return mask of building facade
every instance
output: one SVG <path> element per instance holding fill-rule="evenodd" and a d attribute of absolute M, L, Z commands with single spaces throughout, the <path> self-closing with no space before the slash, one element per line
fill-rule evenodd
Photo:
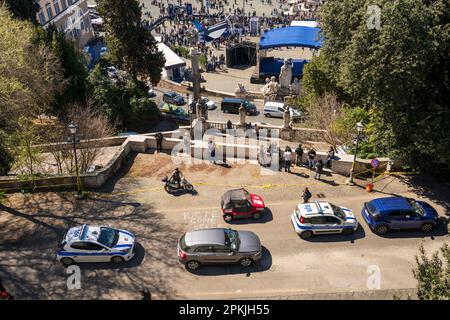
<path fill-rule="evenodd" d="M 93 38 L 94 34 L 90 19 L 87 0 L 38 0 L 40 7 L 37 18 L 41 25 L 45 28 L 52 24 L 54 24 L 58 30 L 65 33 L 67 37 L 75 42 L 79 48 L 82 48 Z"/>

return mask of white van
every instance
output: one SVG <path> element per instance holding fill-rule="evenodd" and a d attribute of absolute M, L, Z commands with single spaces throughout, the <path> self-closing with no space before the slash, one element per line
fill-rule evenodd
<path fill-rule="evenodd" d="M 265 103 L 263 113 L 266 117 L 272 117 L 283 118 L 285 110 L 285 106 L 284 103 L 278 102 L 270 102 L 270 101 Z"/>

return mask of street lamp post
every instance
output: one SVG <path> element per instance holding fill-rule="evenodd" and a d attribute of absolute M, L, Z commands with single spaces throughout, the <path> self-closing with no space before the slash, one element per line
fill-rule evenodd
<path fill-rule="evenodd" d="M 354 171 L 355 167 L 356 157 L 358 151 L 360 136 L 361 132 L 362 133 L 364 126 L 364 125 L 361 121 L 356 124 L 357 129 L 357 133 L 355 150 L 353 158 L 352 166 L 351 168 L 349 180 L 349 184 L 353 184 L 354 182 Z"/>
<path fill-rule="evenodd" d="M 82 191 L 80 178 L 79 173 L 78 158 L 77 160 L 76 144 L 80 141 L 77 141 L 76 135 L 77 131 L 77 127 L 75 124 L 71 123 L 68 127 L 71 134 L 71 138 L 69 138 L 69 143 L 70 141 L 73 145 L 73 149 L 75 161 L 76 176 L 77 186 L 77 193 L 76 198 L 79 199 L 83 199 L 84 196 Z"/>

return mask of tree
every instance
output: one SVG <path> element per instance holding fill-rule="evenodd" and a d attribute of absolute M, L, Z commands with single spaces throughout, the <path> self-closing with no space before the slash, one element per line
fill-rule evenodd
<path fill-rule="evenodd" d="M 36 146 L 41 142 L 37 133 L 36 126 L 29 119 L 22 116 L 19 119 L 17 129 L 10 135 L 8 144 L 10 153 L 14 159 L 13 168 L 22 175 L 34 177 L 40 165 L 43 161 L 40 148 Z"/>
<path fill-rule="evenodd" d="M 59 60 L 49 48 L 35 42 L 35 30 L 33 25 L 29 22 L 13 19 L 8 11 L 0 6 L 0 124 L 0 128 L 14 128 L 20 116 L 35 117 L 43 113 L 47 113 L 55 98 L 56 94 L 62 90 L 65 84 L 63 77 Z"/>
<path fill-rule="evenodd" d="M 127 71 L 135 78 L 140 77 L 145 80 L 150 80 L 155 86 L 159 81 L 161 76 L 161 72 L 165 62 L 162 52 L 158 51 L 157 44 L 150 31 L 143 26 L 141 21 L 142 11 L 138 0 L 122 0 L 118 1 L 100 0 L 98 3 L 98 9 L 100 14 L 103 18 L 107 34 L 106 38 L 109 50 L 109 55 L 110 62 Z"/>
<path fill-rule="evenodd" d="M 370 121 L 376 129 L 373 133 L 373 139 L 378 140 L 377 150 L 380 155 L 387 155 L 401 160 L 410 165 L 435 173 L 450 175 L 450 154 L 447 150 L 450 146 L 450 109 L 447 104 L 450 99 L 450 30 L 450 2 L 446 0 L 408 0 L 400 1 L 378 0 L 328 0 L 321 9 L 319 18 L 324 41 L 321 55 L 325 61 L 319 75 L 305 74 L 303 83 L 307 88 L 311 84 L 318 84 L 317 92 L 324 91 L 337 93 L 340 100 L 351 106 L 363 107 L 372 114 Z M 368 28 L 367 22 L 372 13 L 368 10 L 368 6 L 377 4 L 381 9 L 381 28 Z M 321 79 L 331 79 L 331 81 L 315 81 L 314 77 Z"/>
<path fill-rule="evenodd" d="M 444 244 L 440 249 L 440 250 L 433 253 L 431 259 L 427 257 L 423 244 L 419 245 L 419 255 L 416 255 L 415 260 L 417 265 L 413 270 L 413 274 L 418 282 L 417 289 L 417 295 L 420 300 L 450 300 L 450 247 L 448 244 Z"/>
<path fill-rule="evenodd" d="M 5 4 L 15 17 L 22 20 L 28 20 L 35 24 L 37 23 L 36 16 L 39 10 L 39 4 L 34 0 L 0 0 L 0 6 Z"/>

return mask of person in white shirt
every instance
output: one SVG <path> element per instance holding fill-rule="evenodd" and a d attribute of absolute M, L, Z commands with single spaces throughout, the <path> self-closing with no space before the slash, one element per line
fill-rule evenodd
<path fill-rule="evenodd" d="M 290 147 L 287 146 L 283 155 L 284 159 L 284 166 L 285 172 L 291 172 L 292 154 Z"/>
<path fill-rule="evenodd" d="M 215 144 L 212 139 L 209 139 L 208 144 L 208 149 L 210 161 L 215 164 L 216 163 L 215 154 Z"/>

